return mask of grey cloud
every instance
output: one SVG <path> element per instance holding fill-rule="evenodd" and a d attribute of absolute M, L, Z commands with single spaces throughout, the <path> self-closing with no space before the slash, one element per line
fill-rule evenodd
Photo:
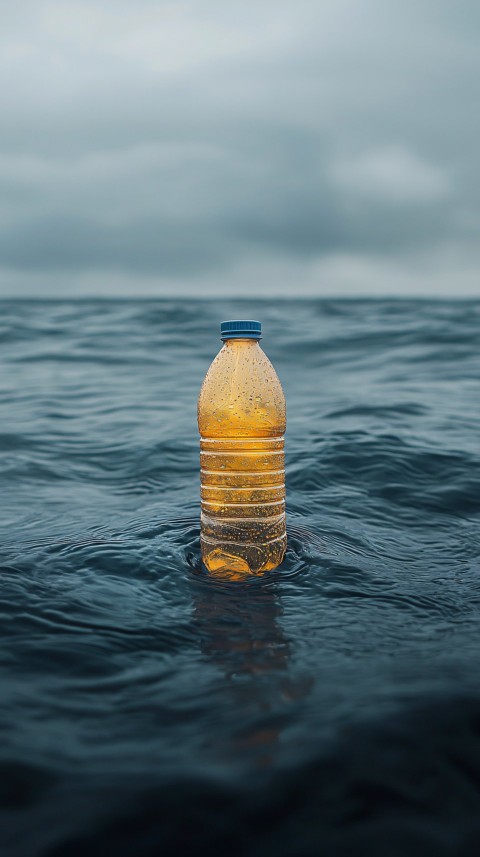
<path fill-rule="evenodd" d="M 183 219 L 179 225 L 170 219 L 150 218 L 140 219 L 114 227 L 103 224 L 97 224 L 91 219 L 66 217 L 62 218 L 50 218 L 23 224 L 20 232 L 6 235 L 4 246 L 0 246 L 2 257 L 8 266 L 33 272 L 114 269 L 144 273 L 159 273 L 180 276 L 198 274 L 224 267 L 235 251 L 224 237 L 213 254 L 212 249 L 218 236 L 209 224 L 201 224 Z M 185 232 L 190 233 L 187 241 Z"/>
<path fill-rule="evenodd" d="M 205 0 L 201 11 L 191 2 L 118 4 L 40 1 L 2 9 L 0 44 L 3 114 L 0 150 L 0 287 L 8 293 L 9 272 L 22 274 L 22 289 L 34 294 L 37 272 L 48 290 L 48 274 L 115 271 L 137 275 L 140 292 L 143 277 L 156 277 L 160 294 L 175 281 L 193 291 L 210 273 L 221 272 L 225 283 L 238 281 L 238 271 L 294 266 L 314 288 L 311 270 L 342 257 L 341 271 L 349 270 L 349 290 L 356 289 L 350 259 L 400 268 L 426 270 L 431 259 L 431 282 L 448 246 L 452 281 L 468 266 L 468 292 L 472 290 L 471 270 L 480 262 L 478 247 L 480 184 L 476 150 L 480 121 L 476 104 L 480 54 L 474 30 L 480 21 L 478 4 L 462 0 L 457 4 L 427 0 L 421 4 L 349 0 L 320 4 L 304 0 L 259 4 Z"/>

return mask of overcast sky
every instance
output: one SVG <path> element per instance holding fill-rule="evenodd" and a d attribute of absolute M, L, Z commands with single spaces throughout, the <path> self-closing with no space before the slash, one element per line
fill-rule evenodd
<path fill-rule="evenodd" d="M 0 295 L 300 295 L 397 295 L 480 296 L 480 2 L 474 0 L 123 0 L 20 0 L 0 3 Z"/>

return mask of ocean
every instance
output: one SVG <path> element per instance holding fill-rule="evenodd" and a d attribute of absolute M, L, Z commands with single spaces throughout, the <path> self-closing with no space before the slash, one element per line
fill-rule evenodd
<path fill-rule="evenodd" d="M 414 857 L 469 857 L 480 852 L 480 301 L 372 300 L 189 300 L 2 301 L 0 305 L 0 842 L 3 857 L 140 857 L 200 854 L 263 857 Z M 280 569 L 240 584 L 210 579 L 199 560 L 199 471 L 196 402 L 202 379 L 219 347 L 219 321 L 235 317 L 259 318 L 265 331 L 262 346 L 278 371 L 287 399 L 286 447 L 288 551 Z"/>

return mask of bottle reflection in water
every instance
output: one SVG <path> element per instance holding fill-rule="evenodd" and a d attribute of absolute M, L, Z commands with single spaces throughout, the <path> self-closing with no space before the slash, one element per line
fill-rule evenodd
<path fill-rule="evenodd" d="M 223 673 L 225 680 L 219 689 L 219 699 L 212 698 L 212 706 L 218 719 L 218 735 L 216 751 L 227 757 L 233 752 L 235 758 L 244 761 L 247 756 L 253 757 L 255 764 L 263 767 L 271 764 L 280 733 L 279 723 L 290 709 L 294 700 L 305 692 L 304 683 L 292 682 L 288 675 L 289 657 L 289 644 L 278 623 L 281 612 L 276 596 L 268 589 L 244 589 L 237 593 L 231 589 L 199 581 L 193 586 L 194 608 L 194 622 L 198 632 L 202 654 Z"/>

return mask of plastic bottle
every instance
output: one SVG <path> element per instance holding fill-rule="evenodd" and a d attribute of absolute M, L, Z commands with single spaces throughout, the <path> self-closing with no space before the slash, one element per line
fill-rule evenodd
<path fill-rule="evenodd" d="M 202 386 L 198 403 L 198 424 L 201 437 L 201 546 L 203 563 L 211 573 L 232 579 L 238 579 L 250 574 L 259 574 L 277 567 L 284 557 L 286 546 L 284 435 L 286 424 L 285 396 L 275 370 L 260 346 L 261 322 L 236 320 L 221 323 L 221 337 L 224 344 L 208 371 Z"/>

